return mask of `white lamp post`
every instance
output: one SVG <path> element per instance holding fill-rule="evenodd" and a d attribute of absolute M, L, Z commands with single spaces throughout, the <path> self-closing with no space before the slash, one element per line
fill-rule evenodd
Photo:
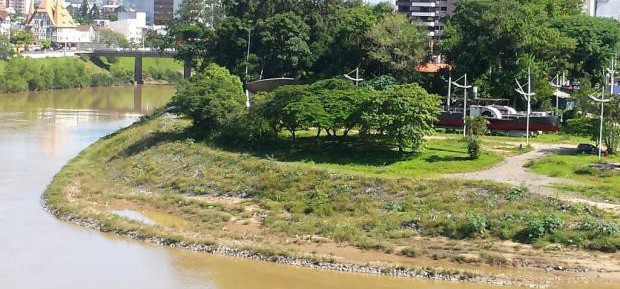
<path fill-rule="evenodd" d="M 536 94 L 531 92 L 531 66 L 528 66 L 528 82 L 526 83 L 527 87 L 527 93 L 526 93 L 523 88 L 523 84 L 522 86 L 517 79 L 515 79 L 518 87 L 515 91 L 522 95 L 527 101 L 527 109 L 526 130 L 526 145 L 529 145 L 529 139 L 530 131 L 529 129 L 530 125 L 531 103 L 531 97 L 535 95 Z"/>

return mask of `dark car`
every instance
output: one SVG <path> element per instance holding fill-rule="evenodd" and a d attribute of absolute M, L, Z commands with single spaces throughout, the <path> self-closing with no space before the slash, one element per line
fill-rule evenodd
<path fill-rule="evenodd" d="M 591 144 L 579 144 L 577 147 L 577 153 L 580 154 L 598 154 L 598 147 Z M 603 153 L 606 153 L 606 150 L 603 150 Z"/>

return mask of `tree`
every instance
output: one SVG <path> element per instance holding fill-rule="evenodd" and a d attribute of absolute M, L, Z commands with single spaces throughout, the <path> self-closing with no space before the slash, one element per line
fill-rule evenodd
<path fill-rule="evenodd" d="M 485 134 L 488 130 L 487 126 L 489 122 L 484 116 L 478 116 L 474 117 L 470 116 L 465 119 L 467 131 L 466 130 L 468 145 L 468 153 L 471 159 L 478 159 L 480 155 L 480 144 L 479 137 Z"/>
<path fill-rule="evenodd" d="M 15 56 L 15 50 L 12 45 L 9 41 L 7 37 L 1 34 L 0 35 L 0 60 L 7 60 Z"/>
<path fill-rule="evenodd" d="M 350 71 L 359 67 L 367 67 L 369 64 L 368 52 L 372 45 L 368 38 L 368 34 L 370 30 L 377 21 L 378 17 L 372 7 L 365 5 L 361 5 L 349 9 L 345 9 L 334 16 L 338 20 L 330 29 L 333 33 L 333 37 L 327 41 L 325 53 L 319 58 L 315 64 L 315 69 L 320 76 L 328 76 L 338 75 Z"/>
<path fill-rule="evenodd" d="M 99 8 L 96 3 L 94 4 L 93 4 L 91 9 L 90 10 L 88 14 L 88 18 L 93 19 L 98 19 L 102 16 L 101 15 Z"/>
<path fill-rule="evenodd" d="M 414 25 L 408 20 L 406 16 L 399 14 L 387 15 L 383 20 L 374 25 L 368 34 L 368 37 L 372 43 L 369 53 L 369 57 L 384 67 L 386 72 L 390 72 L 402 80 L 409 72 L 414 70 L 416 65 L 423 60 L 426 55 L 429 41 L 425 31 L 421 25 Z"/>
<path fill-rule="evenodd" d="M 125 37 L 124 35 L 109 29 L 103 29 L 99 31 L 99 41 L 100 43 L 104 43 L 109 46 L 112 47 L 116 47 L 127 48 L 129 47 L 129 43 Z"/>
<path fill-rule="evenodd" d="M 574 51 L 570 56 L 571 62 L 570 75 L 575 78 L 588 78 L 591 83 L 598 83 L 602 81 L 601 76 L 604 75 L 604 68 L 611 59 L 616 51 L 620 48 L 620 25 L 617 20 L 605 18 L 591 17 L 583 15 L 568 16 L 560 17 L 553 20 L 552 26 L 559 30 L 564 34 L 576 40 L 576 47 Z"/>
<path fill-rule="evenodd" d="M 297 77 L 303 75 L 304 70 L 311 66 L 312 62 L 311 58 L 312 53 L 308 44 L 310 28 L 301 17 L 291 12 L 277 14 L 267 19 L 263 22 L 259 24 L 259 35 L 261 43 L 261 49 L 260 53 L 262 60 L 262 68 L 267 76 L 290 76 Z"/>
<path fill-rule="evenodd" d="M 513 84 L 515 75 L 520 78 L 531 64 L 534 79 L 545 79 L 551 74 L 564 70 L 571 65 L 570 54 L 574 49 L 576 44 L 575 40 L 562 34 L 559 30 L 551 25 L 550 19 L 559 13 L 575 13 L 564 0 L 529 1 L 507 0 L 473 0 L 459 2 L 455 13 L 446 26 L 444 34 L 445 38 L 441 45 L 441 50 L 445 52 L 458 74 L 466 74 L 486 91 L 488 96 L 499 97 L 515 96 Z M 550 97 L 537 90 L 548 89 L 547 80 L 535 81 L 534 85 L 539 97 Z"/>
<path fill-rule="evenodd" d="M 46 39 L 41 42 L 41 46 L 44 50 L 48 50 L 52 47 L 52 43 L 50 39 Z"/>
<path fill-rule="evenodd" d="M 18 49 L 23 48 L 27 49 L 34 41 L 34 34 L 28 31 L 18 30 L 16 31 L 12 31 L 12 36 L 10 40 L 10 42 L 16 45 Z"/>
<path fill-rule="evenodd" d="M 195 127 L 206 131 L 210 133 L 217 133 L 222 131 L 226 127 L 244 110 L 245 96 L 243 93 L 242 84 L 239 78 L 231 74 L 227 69 L 214 64 L 210 64 L 202 71 L 196 74 L 188 81 L 184 81 L 179 84 L 177 91 L 169 105 L 174 108 L 176 112 L 183 114 L 191 118 Z"/>
<path fill-rule="evenodd" d="M 368 110 L 363 114 L 363 118 L 365 127 L 364 130 L 368 133 L 372 131 L 379 132 L 383 138 L 396 143 L 401 154 L 407 148 L 417 152 L 423 147 L 424 136 L 431 135 L 434 131 L 434 123 L 436 122 L 439 111 L 440 98 L 436 95 L 430 94 L 417 84 L 411 84 L 409 85 L 397 86 L 390 90 L 385 91 L 381 94 L 373 98 L 368 105 Z"/>
<path fill-rule="evenodd" d="M 609 154 L 618 154 L 620 151 L 620 98 L 615 97 L 611 99 L 610 103 L 606 104 L 606 113 L 607 115 L 603 129 L 603 143 L 607 148 Z"/>
<path fill-rule="evenodd" d="M 88 1 L 89 0 L 83 0 L 81 5 L 78 11 L 78 16 L 84 19 L 88 18 L 90 15 L 90 5 Z"/>

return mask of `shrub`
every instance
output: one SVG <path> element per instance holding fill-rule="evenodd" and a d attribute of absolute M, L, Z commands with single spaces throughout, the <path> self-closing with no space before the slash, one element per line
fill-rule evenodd
<path fill-rule="evenodd" d="M 583 220 L 579 223 L 578 228 L 581 231 L 589 232 L 593 233 L 598 236 L 614 236 L 620 232 L 619 226 L 615 223 L 609 221 L 591 218 L 586 218 L 588 219 Z"/>
<path fill-rule="evenodd" d="M 481 116 L 477 116 L 475 117 L 467 117 L 465 123 L 466 121 L 466 128 L 468 144 L 468 153 L 471 159 L 478 159 L 480 155 L 480 150 L 479 137 L 487 132 L 488 121 L 485 117 Z"/>
<path fill-rule="evenodd" d="M 600 237 L 602 238 L 597 238 L 593 240 L 586 245 L 588 249 L 600 251 L 610 253 L 614 253 L 620 250 L 620 238 L 606 237 Z"/>
<path fill-rule="evenodd" d="M 527 187 L 523 186 L 518 186 L 520 187 L 511 187 L 508 191 L 505 198 L 509 201 L 515 201 L 521 199 L 525 193 L 526 194 L 529 191 Z"/>
<path fill-rule="evenodd" d="M 468 213 L 466 221 L 460 226 L 459 231 L 461 237 L 465 238 L 469 238 L 478 236 L 482 235 L 486 232 L 489 223 L 486 217 L 484 217 L 472 212 Z"/>
<path fill-rule="evenodd" d="M 202 72 L 193 76 L 189 81 L 184 81 L 179 84 L 175 95 L 172 99 L 169 105 L 173 107 L 177 113 L 181 113 L 188 116 L 192 119 L 194 126 L 212 133 L 220 131 L 234 120 L 236 116 L 242 113 L 244 109 L 245 97 L 243 93 L 241 81 L 237 76 L 231 75 L 227 69 L 211 64 Z"/>
<path fill-rule="evenodd" d="M 499 254 L 492 253 L 486 252 L 482 252 L 479 257 L 485 261 L 485 263 L 496 266 L 505 265 L 509 262 L 508 261 L 503 255 Z"/>
<path fill-rule="evenodd" d="M 406 247 L 402 249 L 401 248 L 400 255 L 401 255 L 409 257 L 416 257 L 418 254 L 416 249 L 411 247 Z"/>
<path fill-rule="evenodd" d="M 542 215 L 532 219 L 528 222 L 524 231 L 520 233 L 522 241 L 530 242 L 534 241 L 546 235 L 554 232 L 562 227 L 563 223 L 562 219 L 557 216 L 553 215 Z"/>

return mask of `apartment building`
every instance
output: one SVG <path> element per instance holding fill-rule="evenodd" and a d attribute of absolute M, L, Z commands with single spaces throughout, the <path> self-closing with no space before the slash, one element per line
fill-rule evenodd
<path fill-rule="evenodd" d="M 16 11 L 14 12 L 24 15 L 28 14 L 28 10 L 33 0 L 6 0 L 5 4 L 6 9 L 7 8 L 12 8 Z M 0 0 L 0 4 L 2 4 L 5 0 Z"/>
<path fill-rule="evenodd" d="M 421 21 L 421 23 L 427 27 L 429 35 L 435 39 L 439 39 L 443 35 L 444 21 L 443 23 L 444 18 L 451 16 L 454 12 L 456 4 L 459 0 L 410 0 L 406 1 L 402 0 L 397 0 L 396 5 L 399 12 L 406 14 L 413 19 Z"/>

